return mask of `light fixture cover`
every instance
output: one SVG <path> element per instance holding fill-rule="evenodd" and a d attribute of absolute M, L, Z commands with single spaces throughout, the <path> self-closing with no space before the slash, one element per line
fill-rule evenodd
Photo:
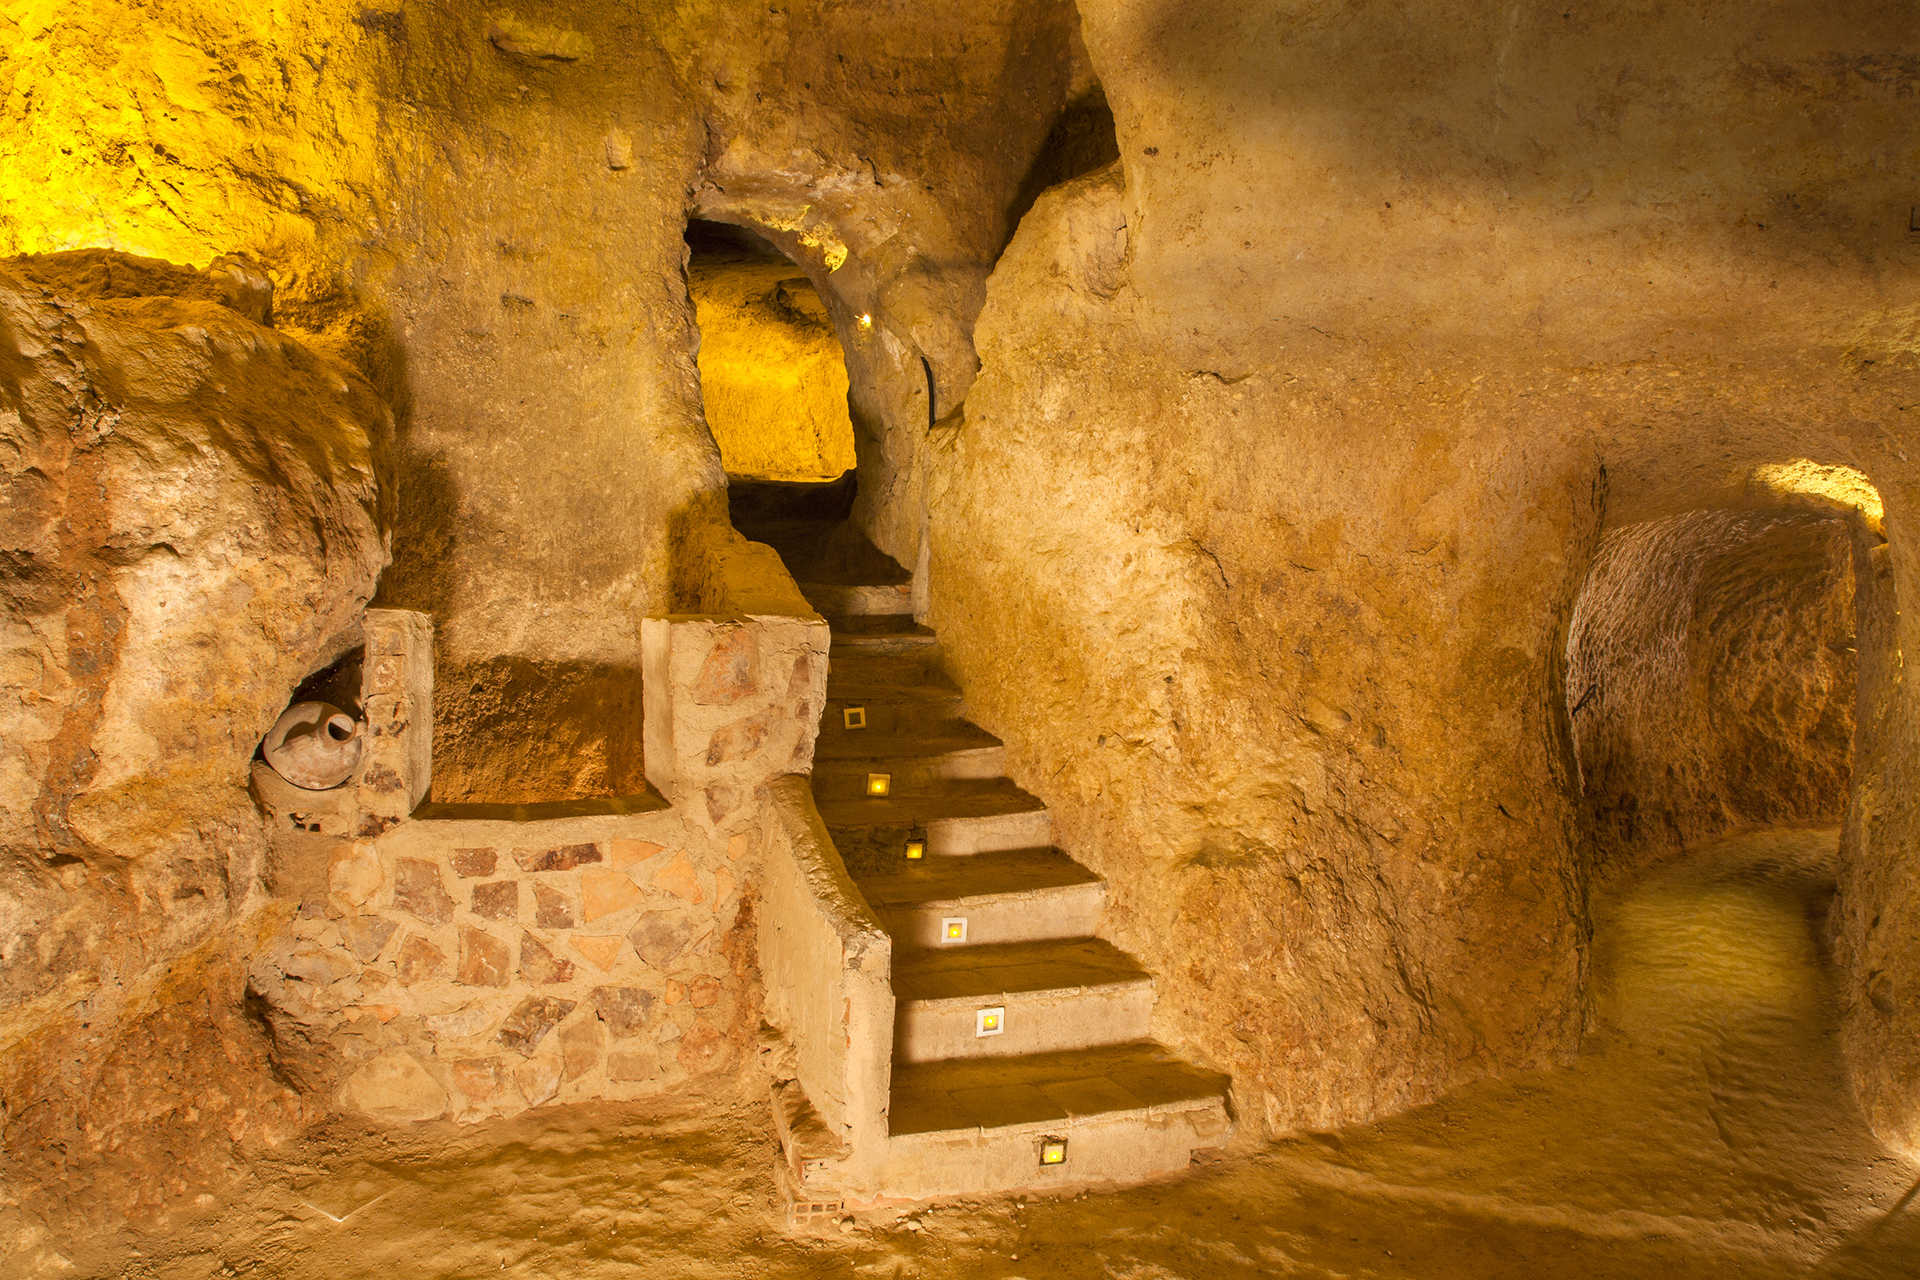
<path fill-rule="evenodd" d="M 1039 1155 L 1040 1166 L 1059 1166 L 1066 1164 L 1068 1140 L 1057 1137 L 1047 1137 L 1042 1140 Z"/>
<path fill-rule="evenodd" d="M 924 838 L 909 838 L 905 844 L 905 857 L 909 860 L 920 860 L 924 858 L 926 849 L 926 843 Z"/>
<path fill-rule="evenodd" d="M 976 1014 L 976 1037 L 982 1037 L 999 1035 L 1004 1032 L 1005 1012 L 1003 1005 L 979 1009 Z"/>
<path fill-rule="evenodd" d="M 864 706 L 848 706 L 843 708 L 843 717 L 844 727 L 849 730 L 858 730 L 866 728 L 866 710 Z"/>
<path fill-rule="evenodd" d="M 890 794 L 891 784 L 891 774 L 882 772 L 872 772 L 867 775 L 866 788 L 866 795 L 877 797 L 883 797 Z"/>
<path fill-rule="evenodd" d="M 944 944 L 963 943 L 968 939 L 968 920 L 964 917 L 948 917 L 942 919 L 941 932 L 941 939 Z"/>

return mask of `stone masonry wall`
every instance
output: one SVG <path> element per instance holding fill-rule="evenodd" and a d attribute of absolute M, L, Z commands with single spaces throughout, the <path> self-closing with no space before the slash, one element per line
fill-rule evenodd
<path fill-rule="evenodd" d="M 749 981 L 751 915 L 741 891 L 748 836 L 718 841 L 668 811 L 533 823 L 409 822 L 376 840 L 342 842 L 330 860 L 324 904 L 308 903 L 253 969 L 253 987 L 270 1003 L 277 1042 L 308 1087 L 331 1088 L 342 1108 L 389 1120 L 478 1119 L 553 1102 L 652 1094 L 739 1066 L 755 1023 Z"/>

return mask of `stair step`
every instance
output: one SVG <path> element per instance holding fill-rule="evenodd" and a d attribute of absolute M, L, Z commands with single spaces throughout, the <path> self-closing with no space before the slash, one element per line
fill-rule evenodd
<path fill-rule="evenodd" d="M 881 1179 L 891 1196 L 909 1199 L 1137 1182 L 1182 1171 L 1190 1165 L 1195 1151 L 1223 1145 L 1231 1129 L 1226 1077 L 1185 1064 L 1156 1042 L 1142 1041 L 1074 1052 L 925 1063 L 896 1067 L 893 1076 L 888 1152 Z M 1039 1163 L 1042 1142 L 1064 1138 L 1066 1160 L 1053 1166 Z"/>
<path fill-rule="evenodd" d="M 894 643 L 920 647 L 937 645 L 937 633 L 908 616 L 893 614 L 873 615 L 828 615 L 824 618 L 830 625 L 833 646 Z"/>
<path fill-rule="evenodd" d="M 925 789 L 895 793 L 887 797 L 817 798 L 819 811 L 847 865 L 859 869 L 874 865 L 870 856 L 877 851 L 884 867 L 898 853 L 910 831 L 924 831 L 929 855 L 967 854 L 1006 849 L 1035 847 L 1052 844 L 1050 815 L 1042 802 L 1004 778 L 946 780 Z"/>
<path fill-rule="evenodd" d="M 818 742 L 830 745 L 844 741 L 863 741 L 881 735 L 903 738 L 923 733 L 944 731 L 947 726 L 960 721 L 961 695 L 957 689 L 940 698 L 926 695 L 911 699 L 884 700 L 870 697 L 829 698 L 823 714 Z M 846 711 L 857 706 L 864 726 L 851 729 L 846 725 Z"/>
<path fill-rule="evenodd" d="M 941 701 L 958 698 L 961 692 L 950 678 L 924 655 L 863 654 L 830 658 L 827 691 L 828 701 L 912 702 Z"/>
<path fill-rule="evenodd" d="M 895 1136 L 962 1130 L 989 1130 L 1123 1113 L 1140 1114 L 1224 1101 L 1228 1077 L 1187 1064 L 1159 1043 L 1144 1039 L 1075 1051 L 926 1062 L 896 1068 L 892 1076 L 889 1130 Z"/>
<path fill-rule="evenodd" d="M 914 730 L 887 732 L 871 727 L 857 731 L 843 731 L 830 738 L 823 732 L 815 754 L 816 761 L 874 761 L 907 759 L 1000 747 L 1001 743 L 997 737 L 965 720 L 930 721 Z"/>
<path fill-rule="evenodd" d="M 1084 1048 L 1145 1038 L 1149 1027 L 1154 995 L 1152 977 L 1127 955 L 1100 938 L 1081 938 L 900 952 L 894 956 L 895 1063 L 910 1063 L 962 1057 L 1019 1055 Z M 977 1020 L 984 1009 L 1000 1009 L 997 1033 L 980 1035 Z"/>
<path fill-rule="evenodd" d="M 1033 848 L 899 862 L 898 869 L 862 878 L 859 887 L 900 947 L 950 947 L 944 924 L 953 918 L 964 920 L 965 946 L 1083 937 L 1093 933 L 1105 903 L 1105 882 L 1055 848 Z"/>
<path fill-rule="evenodd" d="M 816 611 L 824 615 L 911 615 L 913 611 L 911 584 L 907 582 L 892 584 L 859 583 L 855 584 L 802 581 L 797 584 L 803 596 Z"/>
<path fill-rule="evenodd" d="M 842 628 L 849 619 L 830 620 L 831 647 L 830 654 L 833 660 L 874 656 L 902 657 L 915 656 L 926 662 L 936 661 L 940 650 L 937 638 L 932 632 L 911 623 L 908 615 L 873 615 L 864 621 L 895 624 L 887 629 L 849 630 Z"/>
<path fill-rule="evenodd" d="M 1005 749 L 997 743 L 948 751 L 942 754 L 922 754 L 893 758 L 816 759 L 812 785 L 817 799 L 864 797 L 868 778 L 872 772 L 886 772 L 896 793 L 923 790 L 949 780 L 978 780 L 995 778 L 1004 775 Z"/>

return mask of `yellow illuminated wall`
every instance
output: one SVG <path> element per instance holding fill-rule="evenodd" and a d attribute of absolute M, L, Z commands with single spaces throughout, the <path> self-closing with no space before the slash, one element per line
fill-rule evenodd
<path fill-rule="evenodd" d="M 381 201 L 378 92 L 391 56 L 391 35 L 359 0 L 173 0 L 157 8 L 111 0 L 0 0 L 0 254 L 103 246 L 198 266 L 228 252 L 248 252 L 270 266 L 284 301 L 296 307 L 335 292 L 346 247 L 369 238 Z"/>
<path fill-rule="evenodd" d="M 727 473 L 735 477 L 789 481 L 817 481 L 835 478 L 855 466 L 853 433 L 847 406 L 848 383 L 844 358 L 823 302 L 806 278 L 788 261 L 738 257 L 710 259 L 695 255 L 688 272 L 700 332 L 699 367 L 706 416 Z"/>

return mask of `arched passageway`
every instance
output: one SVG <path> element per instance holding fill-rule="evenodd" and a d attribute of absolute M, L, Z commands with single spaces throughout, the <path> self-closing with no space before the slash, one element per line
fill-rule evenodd
<path fill-rule="evenodd" d="M 1565 693 L 1579 785 L 1595 866 L 1605 871 L 1628 869 L 1729 831 L 1781 824 L 1838 824 L 1844 813 L 1849 780 L 1856 680 L 1853 539 L 1847 518 L 1830 510 L 1789 508 L 1761 510 L 1701 509 L 1616 527 L 1605 534 L 1572 615 L 1567 644 Z"/>
<path fill-rule="evenodd" d="M 828 484 L 851 471 L 856 464 L 845 358 L 825 301 L 802 270 L 769 244 L 743 228 L 695 219 L 688 225 L 688 283 L 700 336 L 697 358 L 705 416 L 730 481 Z"/>

